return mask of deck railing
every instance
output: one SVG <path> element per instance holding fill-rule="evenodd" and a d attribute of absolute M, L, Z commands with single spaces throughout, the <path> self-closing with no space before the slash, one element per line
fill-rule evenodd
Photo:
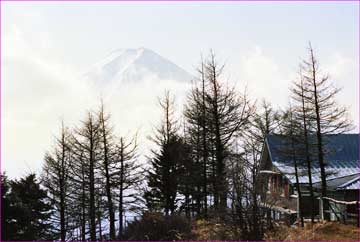
<path fill-rule="evenodd" d="M 336 220 L 341 222 L 345 224 L 350 223 L 356 223 L 358 227 L 360 226 L 359 221 L 359 201 L 343 201 L 334 199 L 332 198 L 326 197 L 320 198 L 322 197 L 319 198 L 320 204 L 320 219 L 323 220 L 324 218 L 324 213 L 330 214 L 330 215 L 331 220 Z M 323 200 L 325 200 L 329 201 L 329 210 L 324 210 L 323 205 Z M 358 213 L 354 213 L 348 212 L 348 208 L 353 205 L 353 210 L 354 210 Z"/>

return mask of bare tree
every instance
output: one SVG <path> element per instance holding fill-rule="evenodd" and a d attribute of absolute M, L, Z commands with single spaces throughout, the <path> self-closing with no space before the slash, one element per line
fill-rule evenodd
<path fill-rule="evenodd" d="M 115 234 L 115 214 L 114 209 L 112 192 L 113 188 L 111 178 L 112 180 L 112 165 L 114 162 L 113 156 L 114 142 L 113 129 L 109 126 L 110 115 L 105 113 L 104 106 L 102 102 L 99 114 L 100 129 L 101 141 L 100 141 L 102 148 L 102 162 L 103 174 L 105 178 L 105 189 L 107 200 L 107 207 L 109 216 L 110 234 L 110 239 L 114 241 L 116 237 Z"/>
<path fill-rule="evenodd" d="M 248 121 L 251 114 L 252 107 L 245 92 L 241 97 L 235 92 L 234 88 L 227 88 L 219 79 L 223 69 L 223 66 L 219 66 L 216 60 L 215 54 L 211 51 L 208 59 L 205 63 L 205 77 L 208 83 L 208 89 L 206 95 L 206 101 L 209 107 L 208 117 L 206 117 L 212 128 L 216 163 L 216 181 L 214 191 L 214 205 L 222 210 L 226 208 L 227 204 L 227 195 L 228 189 L 226 176 L 225 161 L 227 157 L 227 151 L 233 140 L 234 136 L 244 128 Z"/>
<path fill-rule="evenodd" d="M 301 127 L 300 123 L 295 119 L 294 111 L 290 103 L 288 110 L 284 113 L 284 121 L 282 126 L 282 130 L 281 132 L 283 136 L 285 141 L 285 145 L 281 147 L 281 153 L 284 158 L 293 162 L 295 179 L 296 181 L 296 187 L 298 198 L 299 207 L 298 214 L 301 223 L 301 227 L 304 227 L 303 208 L 303 197 L 299 179 L 300 173 L 299 169 L 302 165 L 300 161 L 301 161 L 301 156 L 299 151 L 302 147 L 300 141 L 302 136 Z"/>
<path fill-rule="evenodd" d="M 65 241 L 67 238 L 68 227 L 69 205 L 69 166 L 71 162 L 71 157 L 70 134 L 67 128 L 62 124 L 60 136 L 55 138 L 55 146 L 52 152 L 47 152 L 45 155 L 45 162 L 43 167 L 42 176 L 42 184 L 47 190 L 52 203 L 58 215 L 55 219 L 60 225 L 60 237 L 61 241 Z"/>
<path fill-rule="evenodd" d="M 311 43 L 309 43 L 309 55 L 308 59 L 303 61 L 302 66 L 302 76 L 307 94 L 306 102 L 312 107 L 312 113 L 308 115 L 316 124 L 315 130 L 317 141 L 317 153 L 321 176 L 321 192 L 323 197 L 327 196 L 326 170 L 324 145 L 327 141 L 323 139 L 325 134 L 337 134 L 347 132 L 353 129 L 351 121 L 349 120 L 347 108 L 343 106 L 338 105 L 335 98 L 341 89 L 335 87 L 329 78 L 329 76 L 321 73 L 318 61 L 315 56 Z M 327 210 L 328 206 L 327 200 L 324 203 L 324 210 Z M 326 214 L 326 219 L 329 219 L 329 214 Z"/>
<path fill-rule="evenodd" d="M 315 202 L 313 185 L 312 178 L 312 166 L 311 155 L 314 144 L 311 142 L 311 138 L 314 134 L 310 131 L 314 129 L 314 123 L 311 118 L 310 115 L 312 111 L 312 108 L 307 101 L 311 93 L 305 88 L 307 88 L 304 84 L 301 67 L 300 69 L 299 76 L 300 76 L 298 80 L 293 83 L 293 87 L 291 89 L 292 94 L 292 98 L 296 104 L 293 110 L 294 112 L 295 119 L 301 120 L 302 124 L 303 138 L 298 141 L 304 146 L 303 157 L 306 163 L 307 167 L 309 186 L 310 197 L 311 201 L 310 205 L 311 215 L 311 222 L 314 223 L 315 210 L 314 212 L 315 206 Z"/>
<path fill-rule="evenodd" d="M 70 165 L 70 187 L 71 199 L 70 203 L 71 209 L 70 216 L 77 219 L 73 222 L 75 222 L 75 228 L 73 229 L 79 228 L 79 236 L 83 242 L 87 239 L 87 234 L 86 225 L 88 221 L 88 194 L 88 172 L 88 167 L 86 162 L 84 158 L 84 150 L 80 150 L 76 149 L 72 146 L 73 151 L 72 156 L 73 161 Z M 72 145 L 73 143 L 73 135 L 72 137 Z"/>
<path fill-rule="evenodd" d="M 73 146 L 76 151 L 77 158 L 83 163 L 83 168 L 86 168 L 83 173 L 88 181 L 89 197 L 89 207 L 90 231 L 90 240 L 95 241 L 96 239 L 96 189 L 95 191 L 96 173 L 99 168 L 99 151 L 101 139 L 100 132 L 100 124 L 92 112 L 88 112 L 87 117 L 82 123 L 83 126 L 79 129 L 75 129 L 75 134 L 73 137 Z"/>
<path fill-rule="evenodd" d="M 244 239 L 254 240 L 258 240 L 262 238 L 265 229 L 264 216 L 261 206 L 261 198 L 263 195 L 263 187 L 264 181 L 263 177 L 260 173 L 261 165 L 261 157 L 262 149 L 266 136 L 275 132 L 278 131 L 282 122 L 279 112 L 273 109 L 269 102 L 263 100 L 260 107 L 252 109 L 252 114 L 249 118 L 249 122 L 238 140 L 239 141 L 240 149 L 235 157 L 236 162 L 233 182 L 235 197 L 235 213 L 237 221 L 242 231 Z"/>
<path fill-rule="evenodd" d="M 121 137 L 119 142 L 116 146 L 116 160 L 118 161 L 116 165 L 116 171 L 115 173 L 117 182 L 115 182 L 118 192 L 117 197 L 118 203 L 119 225 L 119 233 L 118 238 L 121 239 L 123 234 L 124 217 L 125 211 L 133 211 L 137 208 L 140 198 L 139 186 L 143 178 L 140 170 L 141 166 L 137 162 L 137 149 L 136 136 L 129 141 L 122 137 Z"/>
<path fill-rule="evenodd" d="M 207 137 L 208 135 L 206 122 L 207 114 L 206 102 L 205 77 L 204 62 L 203 59 L 201 63 L 201 67 L 199 70 L 201 77 L 201 115 L 202 143 L 202 157 L 203 161 L 202 165 L 203 170 L 202 174 L 203 178 L 203 191 L 204 207 L 204 211 L 205 219 L 207 216 L 207 210 L 208 204 L 207 199 L 207 185 L 208 187 L 207 181 L 208 183 L 207 174 L 208 156 L 207 143 Z"/>

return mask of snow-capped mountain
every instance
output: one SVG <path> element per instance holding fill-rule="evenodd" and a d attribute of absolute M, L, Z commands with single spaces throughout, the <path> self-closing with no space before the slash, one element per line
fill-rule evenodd
<path fill-rule="evenodd" d="M 112 120 L 118 132 L 124 135 L 132 132 L 139 131 L 138 141 L 141 145 L 140 149 L 142 154 L 147 155 L 153 144 L 147 137 L 153 135 L 154 129 L 159 123 L 163 114 L 158 102 L 159 98 L 163 98 L 165 91 L 169 91 L 175 102 L 176 118 L 180 116 L 188 93 L 191 88 L 193 76 L 171 61 L 163 57 L 151 50 L 144 48 L 136 49 L 122 49 L 114 51 L 91 67 L 80 80 L 84 87 L 81 91 L 83 97 L 86 90 L 87 94 L 86 103 L 92 104 L 89 108 L 96 107 L 100 104 L 100 100 L 104 101 L 106 110 L 111 114 Z"/>
<path fill-rule="evenodd" d="M 152 80 L 163 80 L 181 82 L 189 82 L 192 78 L 190 74 L 169 60 L 163 57 L 151 50 L 144 48 L 139 48 L 137 49 L 121 49 L 113 51 L 105 58 L 94 65 L 85 75 L 85 79 L 86 79 L 97 87 L 104 88 L 110 87 L 112 90 L 117 88 L 126 83 L 137 83 Z"/>

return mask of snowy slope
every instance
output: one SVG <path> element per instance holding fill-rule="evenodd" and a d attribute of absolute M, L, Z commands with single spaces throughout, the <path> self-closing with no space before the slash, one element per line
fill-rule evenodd
<path fill-rule="evenodd" d="M 183 69 L 172 62 L 151 50 L 144 48 L 137 49 L 122 49 L 114 51 L 91 67 L 84 75 L 82 79 L 82 83 L 89 88 L 88 92 L 89 108 L 97 108 L 101 100 L 103 100 L 107 111 L 111 112 L 112 121 L 118 134 L 125 135 L 133 134 L 138 131 L 138 140 L 140 144 L 139 151 L 142 155 L 147 155 L 152 144 L 146 137 L 153 135 L 154 127 L 158 125 L 162 117 L 162 113 L 157 99 L 164 96 L 165 90 L 170 91 L 171 96 L 175 96 L 175 108 L 176 118 L 181 116 L 183 105 L 186 99 L 188 93 L 191 88 L 193 77 Z"/>
<path fill-rule="evenodd" d="M 137 49 L 123 49 L 115 50 L 102 60 L 95 64 L 85 75 L 85 79 L 94 85 L 99 88 L 104 88 L 111 87 L 112 90 L 118 88 L 124 84 L 129 83 L 139 83 L 151 80 L 162 80 L 182 82 L 189 82 L 191 79 L 191 75 L 181 68 L 172 62 L 154 52 L 154 51 L 144 48 L 139 48 Z"/>

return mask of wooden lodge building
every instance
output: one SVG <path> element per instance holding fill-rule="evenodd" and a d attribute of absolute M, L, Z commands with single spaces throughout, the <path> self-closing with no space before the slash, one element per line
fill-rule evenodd
<path fill-rule="evenodd" d="M 301 147 L 294 148 L 295 154 L 289 151 L 289 144 L 285 137 L 280 135 L 268 135 L 264 143 L 261 160 L 261 169 L 260 173 L 263 179 L 263 186 L 264 192 L 262 198 L 262 206 L 273 219 L 283 219 L 288 222 L 292 223 L 296 220 L 300 205 L 301 205 L 304 218 L 310 218 L 311 212 L 311 201 L 309 191 L 309 184 L 307 164 L 301 156 Z M 311 155 L 311 167 L 312 181 L 315 194 L 315 206 L 314 211 L 316 219 L 322 219 L 325 213 L 330 213 L 331 220 L 339 220 L 344 222 L 351 221 L 353 222 L 358 221 L 359 205 L 360 172 L 359 161 L 359 134 L 340 134 L 338 135 L 327 135 L 324 137 L 325 145 L 324 144 L 327 181 L 327 194 L 330 206 L 329 211 L 323 211 L 321 195 L 321 181 L 320 170 L 316 155 Z M 302 204 L 299 203 L 298 194 L 296 187 L 296 182 L 294 160 L 297 162 L 298 170 L 298 176 L 302 198 Z"/>

